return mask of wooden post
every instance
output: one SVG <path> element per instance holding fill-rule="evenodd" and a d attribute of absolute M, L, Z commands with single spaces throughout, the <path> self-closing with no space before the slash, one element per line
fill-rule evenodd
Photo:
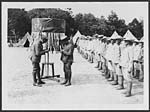
<path fill-rule="evenodd" d="M 46 66 L 48 65 L 43 65 L 44 67 L 44 73 L 46 76 L 47 72 L 47 67 Z M 46 52 L 44 55 L 44 63 L 46 63 Z M 47 49 L 47 43 L 45 46 L 45 49 Z"/>
<path fill-rule="evenodd" d="M 48 62 L 49 64 L 49 51 L 47 54 L 47 63 L 46 61 L 47 65 L 47 76 L 49 76 L 49 67 Z M 50 38 L 49 34 L 47 32 L 48 40 L 48 50 L 50 47 L 49 42 Z"/>

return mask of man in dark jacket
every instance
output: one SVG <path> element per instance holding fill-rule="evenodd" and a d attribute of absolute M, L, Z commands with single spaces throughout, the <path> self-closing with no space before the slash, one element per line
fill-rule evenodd
<path fill-rule="evenodd" d="M 49 51 L 50 50 L 43 50 L 43 48 L 42 44 L 46 42 L 47 42 L 47 37 L 43 36 L 39 39 L 35 40 L 32 46 L 32 54 L 31 59 L 33 67 L 33 73 L 32 71 L 33 79 L 33 86 L 37 86 L 41 87 L 41 84 L 45 84 L 46 83 L 42 81 L 40 77 L 40 65 L 39 64 L 41 60 L 41 55 L 43 55 Z M 36 76 L 38 79 L 38 83 L 36 78 Z"/>
<path fill-rule="evenodd" d="M 67 43 L 67 39 L 65 43 L 67 45 L 64 45 L 63 49 L 61 51 L 61 60 L 64 64 L 64 68 L 62 69 L 64 69 L 65 81 L 60 84 L 64 84 L 63 85 L 65 84 L 65 86 L 70 86 L 71 84 L 71 74 L 72 76 L 71 66 L 73 62 L 73 58 L 74 46 L 72 39 L 70 39 Z"/>

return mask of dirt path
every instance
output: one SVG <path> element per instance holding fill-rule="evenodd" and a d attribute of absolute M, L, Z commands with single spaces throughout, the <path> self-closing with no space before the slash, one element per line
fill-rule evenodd
<path fill-rule="evenodd" d="M 94 68 L 95 65 L 88 62 L 84 59 L 75 51 L 74 57 L 75 61 L 72 67 L 72 71 L 73 75 L 72 80 L 72 86 L 68 87 L 59 84 L 58 82 L 47 79 L 43 80 L 47 83 L 41 87 L 36 87 L 32 86 L 32 66 L 30 60 L 26 57 L 28 57 L 28 54 L 27 49 L 21 48 L 10 48 L 8 54 L 6 58 L 4 68 L 5 66 L 5 74 L 4 78 L 7 80 L 5 84 L 7 84 L 5 89 L 9 92 L 5 95 L 7 96 L 8 94 L 7 100 L 7 104 L 16 104 L 20 105 L 20 104 L 24 107 L 19 106 L 15 107 L 16 106 L 12 106 L 12 108 L 22 108 L 26 107 L 26 109 L 32 108 L 36 109 L 40 108 L 41 109 L 47 109 L 45 108 L 54 109 L 99 109 L 103 108 L 102 104 L 139 104 L 143 103 L 143 83 L 139 82 L 135 80 L 134 83 L 133 92 L 133 96 L 128 98 L 124 97 L 122 93 L 124 90 L 119 91 L 115 89 L 116 87 L 109 84 L 106 80 L 96 68 Z M 55 55 L 51 55 L 51 60 L 54 60 L 55 64 L 55 74 L 60 74 L 63 78 L 62 64 L 60 61 L 60 54 L 53 54 Z M 30 106 L 34 104 L 40 104 L 40 106 L 36 107 Z M 44 107 L 47 106 L 49 107 Z"/>

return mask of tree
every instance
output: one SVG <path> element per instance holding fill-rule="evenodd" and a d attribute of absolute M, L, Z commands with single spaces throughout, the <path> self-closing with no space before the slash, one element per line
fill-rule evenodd
<path fill-rule="evenodd" d="M 139 22 L 135 17 L 132 22 L 128 24 L 128 28 L 139 41 L 143 36 L 143 20 L 142 20 Z"/>
<path fill-rule="evenodd" d="M 98 22 L 97 29 L 97 33 L 103 35 L 107 35 L 107 32 L 105 31 L 109 30 L 107 28 L 106 20 L 104 16 L 99 17 L 101 18 L 97 18 L 97 24 Z"/>
<path fill-rule="evenodd" d="M 75 20 L 76 28 L 81 31 L 82 34 L 87 35 L 92 35 L 96 33 L 97 31 L 97 20 L 94 15 L 90 13 L 86 14 L 84 14 L 84 15 L 80 13 L 76 15 L 74 19 Z"/>
<path fill-rule="evenodd" d="M 8 9 L 8 35 L 15 35 L 17 39 L 22 38 L 25 34 L 26 32 L 30 32 L 31 30 L 31 25 L 30 20 L 28 16 L 26 11 L 23 9 Z"/>
<path fill-rule="evenodd" d="M 117 14 L 115 12 L 111 11 L 111 13 L 108 17 L 108 19 L 106 23 L 107 23 L 107 35 L 110 36 L 111 36 L 114 31 L 117 31 L 118 34 L 122 36 L 124 35 L 127 30 L 128 27 L 127 26 L 125 23 L 125 20 L 123 19 L 119 19 Z"/>
<path fill-rule="evenodd" d="M 42 9 L 40 9 L 36 8 L 38 9 L 33 9 L 28 12 L 28 14 L 31 21 L 33 17 L 34 18 L 51 18 L 60 19 L 64 19 L 66 22 L 66 33 L 68 36 L 71 35 L 72 31 L 73 28 L 74 30 L 74 20 L 72 16 L 71 15 L 71 9 L 70 9 L 67 11 L 57 8 L 50 8 L 44 9 L 46 8 Z"/>

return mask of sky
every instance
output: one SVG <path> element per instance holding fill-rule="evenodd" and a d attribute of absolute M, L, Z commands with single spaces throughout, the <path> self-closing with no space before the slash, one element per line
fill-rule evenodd
<path fill-rule="evenodd" d="M 7 2 L 7 4 L 3 4 L 7 6 L 7 7 L 14 8 L 25 8 L 26 11 L 30 10 L 34 8 L 60 8 L 66 10 L 67 8 L 71 8 L 73 12 L 74 16 L 75 15 L 79 13 L 90 13 L 94 14 L 95 17 L 99 17 L 104 16 L 106 19 L 111 12 L 111 10 L 112 10 L 117 13 L 118 17 L 125 20 L 127 24 L 133 20 L 135 18 L 139 19 L 143 19 L 145 17 L 145 13 L 147 9 L 146 8 L 148 7 L 148 3 L 146 2 L 15 2 Z"/>

